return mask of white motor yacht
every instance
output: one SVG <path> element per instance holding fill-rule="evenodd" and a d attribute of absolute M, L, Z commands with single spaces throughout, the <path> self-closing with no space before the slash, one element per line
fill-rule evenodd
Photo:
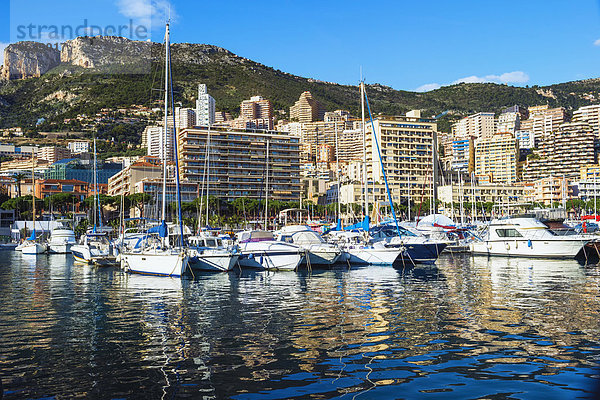
<path fill-rule="evenodd" d="M 328 235 L 335 244 L 348 256 L 348 260 L 351 264 L 370 265 L 392 265 L 402 252 L 401 248 L 385 247 L 382 242 L 372 244 L 368 244 L 368 236 L 365 232 L 351 231 L 331 231 Z"/>
<path fill-rule="evenodd" d="M 342 251 L 337 246 L 328 243 L 316 232 L 309 227 L 304 225 L 291 225 L 285 226 L 277 233 L 277 240 L 282 242 L 295 244 L 308 252 L 308 260 L 303 260 L 311 265 L 331 265 L 338 261 L 342 255 Z"/>
<path fill-rule="evenodd" d="M 53 253 L 62 254 L 71 253 L 71 247 L 77 244 L 74 231 L 70 229 L 63 227 L 59 227 L 52 230 L 50 238 L 48 244 L 48 249 L 49 253 Z"/>
<path fill-rule="evenodd" d="M 209 235 L 202 232 L 197 236 L 193 236 L 188 238 L 189 263 L 192 270 L 211 271 L 229 271 L 233 269 L 237 263 L 239 257 L 239 253 L 233 249 L 227 249 L 223 244 L 223 240 L 218 237 Z"/>
<path fill-rule="evenodd" d="M 492 220 L 479 236 L 480 240 L 469 243 L 472 254 L 523 257 L 560 258 L 574 258 L 579 252 L 591 239 L 573 232 L 566 233 L 554 231 L 534 217 L 512 217 L 510 218 Z"/>
<path fill-rule="evenodd" d="M 111 265 L 115 263 L 115 258 L 113 254 L 112 247 L 106 232 L 88 232 L 80 238 L 80 243 L 71 246 L 71 252 L 76 262 L 100 265 Z"/>
<path fill-rule="evenodd" d="M 296 270 L 304 257 L 305 251 L 297 245 L 289 243 L 277 241 L 272 233 L 267 231 L 253 230 L 239 232 L 237 235 L 238 244 L 241 255 L 239 259 L 240 266 L 250 268 L 272 270 Z"/>

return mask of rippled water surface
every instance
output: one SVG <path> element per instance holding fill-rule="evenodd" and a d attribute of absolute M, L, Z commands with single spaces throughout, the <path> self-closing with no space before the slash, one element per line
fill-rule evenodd
<path fill-rule="evenodd" d="M 302 273 L 239 272 L 203 275 L 187 280 L 128 275 L 117 270 L 74 265 L 69 256 L 42 256 L 34 259 L 15 252 L 0 253 L 0 371 L 6 399 L 37 398 L 199 398 L 268 399 L 313 398 L 373 399 L 378 398 L 510 398 L 519 399 L 592 398 L 600 357 L 600 268 L 567 261 L 456 257 L 443 256 L 436 265 L 407 269 L 387 267 L 343 268 Z"/>

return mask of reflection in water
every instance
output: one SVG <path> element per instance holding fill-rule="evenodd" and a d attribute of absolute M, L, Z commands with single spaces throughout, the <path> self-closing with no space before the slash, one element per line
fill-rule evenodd
<path fill-rule="evenodd" d="M 452 398 L 502 397 L 527 398 L 533 393 L 550 398 L 585 396 L 592 383 L 599 355 L 599 269 L 565 261 L 443 256 L 436 265 L 405 270 L 388 267 L 318 270 L 313 273 L 238 271 L 227 274 L 198 275 L 193 281 L 124 274 L 117 270 L 73 264 L 67 256 L 52 256 L 27 259 L 17 252 L 0 253 L 0 368 L 7 398 L 72 397 L 125 398 L 198 398 L 273 399 L 318 397 L 323 398 L 419 398 L 425 396 Z"/>

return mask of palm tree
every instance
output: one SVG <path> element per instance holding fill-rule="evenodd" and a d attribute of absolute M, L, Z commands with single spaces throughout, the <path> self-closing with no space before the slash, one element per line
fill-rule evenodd
<path fill-rule="evenodd" d="M 21 197 L 21 182 L 25 179 L 27 175 L 23 173 L 17 173 L 13 175 L 13 177 L 17 185 L 17 191 L 18 197 Z"/>

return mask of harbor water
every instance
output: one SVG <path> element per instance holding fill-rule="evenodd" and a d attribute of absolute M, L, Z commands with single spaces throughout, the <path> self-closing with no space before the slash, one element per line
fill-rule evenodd
<path fill-rule="evenodd" d="M 236 270 L 230 273 L 199 274 L 189 280 L 130 275 L 116 269 L 74 264 L 70 255 L 28 256 L 9 251 L 0 253 L 0 372 L 5 399 L 140 398 L 260 399 L 329 398 L 354 399 L 463 399 L 472 398 L 555 399 L 594 398 L 600 358 L 600 268 L 567 261 L 495 258 L 443 255 L 435 265 L 414 267 L 346 267 L 308 272 L 257 272 Z"/>

